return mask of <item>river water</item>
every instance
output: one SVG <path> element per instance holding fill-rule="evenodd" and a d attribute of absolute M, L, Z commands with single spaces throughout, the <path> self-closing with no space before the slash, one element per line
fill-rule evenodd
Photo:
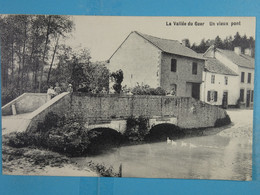
<path fill-rule="evenodd" d="M 113 166 L 116 172 L 122 163 L 122 177 L 165 178 L 205 179 L 238 180 L 251 180 L 252 174 L 252 120 L 253 114 L 252 110 L 233 110 L 228 112 L 234 125 L 217 134 L 200 137 L 195 137 L 176 140 L 171 143 L 163 142 L 144 144 L 140 145 L 126 146 L 112 149 L 104 154 L 92 157 L 88 157 L 74 158 L 73 160 L 77 162 L 80 166 L 85 166 L 89 160 L 98 163 L 102 163 L 108 166 Z"/>

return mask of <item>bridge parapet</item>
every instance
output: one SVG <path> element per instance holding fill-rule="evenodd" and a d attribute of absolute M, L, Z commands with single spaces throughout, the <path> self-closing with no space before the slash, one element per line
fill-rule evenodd
<path fill-rule="evenodd" d="M 80 94 L 82 95 L 75 94 L 63 93 L 44 104 L 45 96 L 41 96 L 42 100 L 39 104 L 44 103 L 40 107 L 29 114 L 25 119 L 29 121 L 26 130 L 35 129 L 37 126 L 38 122 L 43 121 L 48 112 L 53 112 L 60 115 L 68 113 L 79 113 L 82 117 L 82 122 L 86 123 L 86 127 L 89 129 L 104 127 L 115 129 L 123 134 L 126 128 L 126 120 L 130 117 L 137 117 L 141 116 L 149 119 L 149 127 L 163 123 L 170 123 L 185 129 L 208 127 L 213 127 L 217 119 L 222 119 L 226 117 L 226 111 L 222 109 L 188 97 L 156 96 L 132 96 L 98 95 Z M 25 94 L 2 108 L 2 113 L 9 114 L 11 105 L 18 102 L 24 102 L 27 97 L 37 97 L 35 96 L 28 96 Z M 29 103 L 31 100 L 26 99 Z"/>
<path fill-rule="evenodd" d="M 71 106 L 72 112 L 80 113 L 83 117 L 83 120 L 88 121 L 97 121 L 97 119 L 111 120 L 120 119 L 126 119 L 131 116 L 137 117 L 139 116 L 143 116 L 147 118 L 152 118 L 155 116 L 159 116 L 162 118 L 170 116 L 175 116 L 177 121 L 177 126 L 184 128 L 193 128 L 210 127 L 214 126 L 216 120 L 220 118 L 224 118 L 226 114 L 225 110 L 188 97 L 157 96 L 127 96 L 103 95 L 73 94 L 72 97 Z"/>
<path fill-rule="evenodd" d="M 15 107 L 17 114 L 20 114 L 32 112 L 34 111 L 47 102 L 47 94 L 45 93 L 24 93 L 18 97 L 2 107 L 2 114 L 3 116 L 12 115 L 12 105 L 15 105 Z"/>

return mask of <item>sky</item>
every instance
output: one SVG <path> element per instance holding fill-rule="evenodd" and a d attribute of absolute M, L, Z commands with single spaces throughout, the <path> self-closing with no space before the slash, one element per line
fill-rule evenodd
<path fill-rule="evenodd" d="M 218 35 L 222 40 L 229 36 L 234 36 L 238 31 L 241 36 L 245 34 L 249 37 L 251 36 L 255 38 L 255 17 L 145 17 L 123 16 L 71 16 L 75 24 L 75 29 L 69 39 L 67 39 L 65 43 L 75 49 L 86 48 L 90 50 L 92 61 L 103 61 L 108 59 L 131 32 L 136 31 L 158 37 L 163 38 L 181 41 L 183 39 L 188 38 L 191 44 L 195 43 L 199 44 L 202 39 L 214 39 Z M 179 24 L 180 25 L 174 24 L 174 22 Z"/>

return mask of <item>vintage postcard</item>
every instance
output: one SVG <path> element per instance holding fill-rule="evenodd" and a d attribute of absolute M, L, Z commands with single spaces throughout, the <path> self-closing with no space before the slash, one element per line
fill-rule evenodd
<path fill-rule="evenodd" d="M 255 52 L 255 17 L 143 17 L 97 16 L 35 15 L 0 15 L 1 46 L 2 152 L 2 175 L 34 175 L 67 176 L 166 178 L 235 180 L 252 180 L 252 156 Z"/>

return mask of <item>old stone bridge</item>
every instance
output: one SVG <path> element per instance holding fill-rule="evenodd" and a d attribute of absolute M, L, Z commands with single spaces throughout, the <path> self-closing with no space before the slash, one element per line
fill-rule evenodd
<path fill-rule="evenodd" d="M 80 114 L 85 125 L 88 130 L 105 127 L 110 128 L 122 133 L 126 130 L 126 119 L 131 116 L 137 117 L 139 116 L 143 116 L 149 119 L 149 126 L 151 127 L 158 124 L 167 123 L 174 124 L 183 128 L 192 128 L 213 127 L 217 119 L 225 118 L 226 114 L 226 111 L 222 109 L 188 97 L 156 96 L 142 96 L 94 95 L 74 93 L 73 94 L 63 93 L 59 95 L 47 102 L 47 98 L 46 94 L 25 93 L 19 97 L 2 107 L 2 134 L 4 134 L 15 131 L 29 131 L 37 127 L 38 122 L 43 121 L 48 112 L 53 112 L 60 115 L 67 113 L 73 113 Z"/>

